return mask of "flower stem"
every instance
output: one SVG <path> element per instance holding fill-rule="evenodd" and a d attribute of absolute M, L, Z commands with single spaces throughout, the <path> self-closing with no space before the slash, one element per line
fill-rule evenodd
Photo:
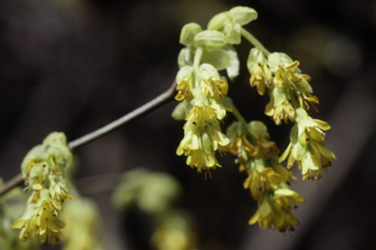
<path fill-rule="evenodd" d="M 259 49 L 267 56 L 271 53 L 262 45 L 260 41 L 255 38 L 252 34 L 243 28 L 241 30 L 241 35 L 257 48 Z"/>
<path fill-rule="evenodd" d="M 200 46 L 196 49 L 194 59 L 194 63 L 193 65 L 195 70 L 197 70 L 200 64 L 200 63 L 202 56 L 203 52 L 203 48 L 204 47 Z"/>
<path fill-rule="evenodd" d="M 222 99 L 222 101 L 226 107 L 227 107 L 232 109 L 232 112 L 231 112 L 237 119 L 245 128 L 247 127 L 247 123 L 246 121 L 241 114 L 234 104 L 231 98 L 230 97 L 226 97 Z"/>

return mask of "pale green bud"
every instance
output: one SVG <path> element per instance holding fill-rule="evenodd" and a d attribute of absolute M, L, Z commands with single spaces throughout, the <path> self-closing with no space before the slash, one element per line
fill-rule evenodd
<path fill-rule="evenodd" d="M 202 136 L 202 141 L 204 150 L 207 152 L 213 151 L 212 148 L 211 144 L 211 140 L 209 136 L 205 131 Z"/>
<path fill-rule="evenodd" d="M 201 59 L 201 63 L 205 63 L 213 65 L 217 70 L 221 70 L 225 69 L 229 66 L 230 62 L 230 58 L 228 54 L 222 49 L 217 49 L 219 50 L 215 50 L 211 51 L 205 50 Z"/>
<path fill-rule="evenodd" d="M 203 63 L 205 64 L 201 64 L 199 68 L 200 76 L 203 79 L 207 79 L 211 78 L 218 79 L 220 78 L 219 74 L 215 67 L 214 68 L 211 64 Z"/>
<path fill-rule="evenodd" d="M 269 138 L 269 136 L 266 125 L 263 122 L 259 121 L 251 121 L 247 126 L 248 131 L 256 138 L 260 137 L 258 136 L 262 136 L 268 138 Z"/>
<path fill-rule="evenodd" d="M 191 49 L 187 48 L 183 48 L 180 52 L 178 56 L 178 62 L 179 68 L 181 68 L 185 66 L 189 66 L 193 64 L 193 57 Z"/>
<path fill-rule="evenodd" d="M 196 34 L 202 31 L 202 30 L 201 26 L 196 23 L 189 23 L 185 25 L 184 25 L 181 31 L 180 36 L 180 43 L 187 46 L 193 44 L 194 38 Z"/>
<path fill-rule="evenodd" d="M 237 23 L 226 23 L 224 26 L 223 32 L 224 32 L 226 39 L 229 44 L 240 44 L 241 42 L 241 25 Z"/>
<path fill-rule="evenodd" d="M 257 12 L 252 8 L 240 6 L 239 6 L 232 8 L 229 12 L 229 16 L 231 17 L 232 21 L 237 23 L 243 26 L 254 20 L 256 20 L 258 16 Z"/>
<path fill-rule="evenodd" d="M 289 64 L 293 63 L 293 61 L 287 54 L 280 52 L 275 52 L 268 55 L 268 64 L 273 72 L 276 72 L 281 64 L 285 64 L 289 65 Z"/>
<path fill-rule="evenodd" d="M 256 64 L 261 63 L 265 61 L 265 58 L 262 51 L 257 48 L 252 48 L 248 57 L 247 63 L 247 67 L 250 73 L 252 73 L 253 69 Z"/>
<path fill-rule="evenodd" d="M 28 164 L 44 163 L 48 164 L 49 160 L 53 160 L 55 167 L 60 171 L 70 166 L 73 160 L 73 156 L 69 148 L 68 148 L 66 136 L 60 132 L 53 132 L 46 137 L 41 145 L 38 145 L 31 149 L 25 157 L 21 165 L 22 170 L 25 178 L 30 170 Z"/>
<path fill-rule="evenodd" d="M 210 50 L 214 50 L 219 49 L 226 45 L 227 42 L 223 33 L 213 30 L 205 30 L 195 35 L 194 40 L 196 45 L 199 46 L 203 46 L 207 49 Z"/>
<path fill-rule="evenodd" d="M 225 52 L 226 52 L 230 59 L 230 62 L 227 68 L 226 69 L 227 74 L 232 82 L 239 74 L 240 66 L 240 64 L 237 52 L 236 51 L 233 46 L 232 46 L 228 44 L 224 48 Z"/>
<path fill-rule="evenodd" d="M 190 108 L 188 102 L 184 100 L 185 101 L 180 102 L 175 108 L 172 113 L 172 117 L 176 120 L 184 120 L 186 116 L 189 112 Z"/>
<path fill-rule="evenodd" d="M 227 129 L 226 134 L 229 139 L 231 144 L 233 144 L 236 139 L 237 138 L 243 134 L 243 127 L 241 123 L 239 122 L 233 122 Z"/>
<path fill-rule="evenodd" d="M 208 25 L 208 29 L 211 30 L 218 30 L 222 28 L 228 19 L 227 12 L 223 12 L 216 15 L 209 21 Z"/>

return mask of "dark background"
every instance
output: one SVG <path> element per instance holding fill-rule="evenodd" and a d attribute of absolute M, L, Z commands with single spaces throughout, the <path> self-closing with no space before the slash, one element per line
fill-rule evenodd
<path fill-rule="evenodd" d="M 248 225 L 248 220 L 257 208 L 249 193 L 241 187 L 246 174 L 239 174 L 231 156 L 220 159 L 223 167 L 213 172 L 213 179 L 207 180 L 185 165 L 185 158 L 176 156 L 175 151 L 183 135 L 183 123 L 174 121 L 170 115 L 176 103 L 169 104 L 105 137 L 75 151 L 81 167 L 76 179 L 110 173 L 121 173 L 138 166 L 170 173 L 182 183 L 185 189 L 178 206 L 190 211 L 196 219 L 196 231 L 200 239 L 199 248 L 204 250 L 253 249 L 376 249 L 376 192 L 376 159 L 376 113 L 375 86 L 376 2 L 361 0 L 324 1 L 320 0 L 246 1 L 172 0 L 138 1 L 102 0 L 14 0 L 0 2 L 0 174 L 6 181 L 20 172 L 19 165 L 26 152 L 52 131 L 64 131 L 71 141 L 102 126 L 132 110 L 165 91 L 173 81 L 177 70 L 177 56 L 182 46 L 178 43 L 181 26 L 189 22 L 197 22 L 204 27 L 213 15 L 239 5 L 254 7 L 259 14 L 259 19 L 246 26 L 270 51 L 282 51 L 301 62 L 300 68 L 312 77 L 312 85 L 320 101 L 320 113 L 314 116 L 329 122 L 333 127 L 327 134 L 326 145 L 339 157 L 319 183 L 303 181 L 297 171 L 298 181 L 291 186 L 308 200 L 295 212 L 302 223 L 291 236 Z M 106 249 L 147 249 L 151 228 L 150 221 L 141 214 L 122 214 L 111 208 L 110 191 L 87 195 L 99 204 L 103 217 L 101 235 Z M 241 74 L 230 86 L 229 94 L 248 120 L 263 120 L 268 126 L 271 135 L 283 151 L 287 145 L 290 125 L 276 126 L 263 113 L 268 97 L 260 97 L 255 89 L 249 88 L 249 76 L 245 64 L 251 46 L 245 42 L 237 48 L 242 65 Z M 82 192 L 90 193 L 90 187 L 83 187 Z M 228 124 L 234 118 L 229 115 Z"/>

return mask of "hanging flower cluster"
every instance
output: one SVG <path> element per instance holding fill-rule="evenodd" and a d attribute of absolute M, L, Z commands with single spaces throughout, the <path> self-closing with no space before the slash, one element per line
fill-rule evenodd
<path fill-rule="evenodd" d="M 64 174 L 65 169 L 71 165 L 72 161 L 72 154 L 67 145 L 67 141 L 65 135 L 59 132 L 54 132 L 47 136 L 41 145 L 38 145 L 31 149 L 24 159 L 21 167 L 24 181 L 27 185 L 27 189 L 32 191 L 32 194 L 28 201 L 26 210 L 21 218 L 12 225 L 12 228 L 20 229 L 19 239 L 23 241 L 27 241 L 32 237 L 40 237 L 40 240 L 43 244 L 47 239 L 50 244 L 59 243 L 60 231 L 66 224 L 58 219 L 59 212 L 63 210 L 62 204 L 68 199 L 72 199 L 67 186 L 67 181 Z"/>
<path fill-rule="evenodd" d="M 294 227 L 299 224 L 298 219 L 292 214 L 292 210 L 296 207 L 295 203 L 303 203 L 305 199 L 289 188 L 289 180 L 294 178 L 291 172 L 285 169 L 278 161 L 278 156 L 279 150 L 275 143 L 266 139 L 269 137 L 266 126 L 262 122 L 254 121 L 248 124 L 243 124 L 239 122 L 234 123 L 228 128 L 227 133 L 231 142 L 231 147 L 230 152 L 237 156 L 236 162 L 240 165 L 240 171 L 245 171 L 248 176 L 243 185 L 245 189 L 249 189 L 254 200 L 256 200 L 258 205 L 258 209 L 252 218 L 250 219 L 249 224 L 253 224 L 257 222 L 261 228 L 271 228 L 276 229 L 282 232 L 289 231 L 294 231 Z"/>
<path fill-rule="evenodd" d="M 327 123 L 320 120 L 312 119 L 307 112 L 311 112 L 318 109 L 314 106 L 320 102 L 317 97 L 313 95 L 313 91 L 309 82 L 311 78 L 307 75 L 300 72 L 298 61 L 294 61 L 286 54 L 277 52 L 270 54 L 266 57 L 264 52 L 254 47 L 250 53 L 248 60 L 248 68 L 251 74 L 250 82 L 251 86 L 257 86 L 258 94 L 263 95 L 267 89 L 270 95 L 270 102 L 266 105 L 265 114 L 270 116 L 278 126 L 284 121 L 286 124 L 289 121 L 295 122 L 290 135 L 291 143 L 279 160 L 282 161 L 289 155 L 287 167 L 291 168 L 296 160 L 297 165 L 302 171 L 303 179 L 320 179 L 322 176 L 322 171 L 331 165 L 331 160 L 337 157 L 324 146 L 325 133 L 330 127 Z"/>
<path fill-rule="evenodd" d="M 176 99 L 181 102 L 173 112 L 173 118 L 180 120 L 185 119 L 184 136 L 177 150 L 177 155 L 187 155 L 187 164 L 192 167 L 197 167 L 198 171 L 214 169 L 221 166 L 214 155 L 217 150 L 221 153 L 228 151 L 236 155 L 240 170 L 246 172 L 248 176 L 243 186 L 250 190 L 252 197 L 258 202 L 258 210 L 250 220 L 250 224 L 258 223 L 261 228 L 275 228 L 282 232 L 293 231 L 298 222 L 297 218 L 292 213 L 296 203 L 304 202 L 304 198 L 289 188 L 289 180 L 293 178 L 291 172 L 282 166 L 281 162 L 287 159 L 287 168 L 291 168 L 295 162 L 301 171 L 304 179 L 320 179 L 324 170 L 331 165 L 331 160 L 337 157 L 324 146 L 325 133 L 330 127 L 326 122 L 311 118 L 309 114 L 317 110 L 316 106 L 319 102 L 310 84 L 311 78 L 299 69 L 299 62 L 293 60 L 284 53 L 277 52 L 271 53 L 250 33 L 243 26 L 258 18 L 257 12 L 251 8 L 239 6 L 216 15 L 209 21 L 207 30 L 203 30 L 198 24 L 190 23 L 183 27 L 179 41 L 186 47 L 181 50 L 178 59 L 180 69 L 176 79 L 178 92 Z M 261 95 L 269 92 L 270 100 L 265 109 L 265 114 L 273 119 L 276 125 L 290 122 L 294 123 L 290 135 L 290 144 L 280 158 L 278 158 L 279 149 L 274 142 L 268 140 L 269 136 L 265 125 L 260 122 L 247 123 L 227 95 L 228 86 L 224 76 L 219 76 L 217 70 L 226 70 L 227 75 L 232 81 L 239 73 L 239 60 L 234 45 L 240 44 L 244 38 L 254 45 L 248 57 L 247 66 L 251 75 L 250 82 L 252 87 L 257 87 L 257 92 Z M 231 111 L 238 120 L 227 131 L 227 137 L 221 132 L 220 123 L 226 115 L 226 111 Z"/>
<path fill-rule="evenodd" d="M 215 31 L 203 31 L 199 24 L 191 23 L 183 27 L 181 34 L 180 42 L 187 46 L 180 54 L 179 61 L 180 69 L 176 78 L 178 93 L 175 98 L 183 103 L 177 107 L 177 112 L 182 114 L 186 121 L 184 128 L 184 137 L 180 143 L 176 152 L 179 155 L 183 155 L 187 156 L 186 164 L 192 167 L 196 167 L 199 172 L 204 171 L 209 172 L 217 167 L 221 167 L 216 158 L 216 151 L 223 153 L 228 151 L 229 139 L 221 132 L 220 122 L 225 118 L 227 111 L 226 107 L 222 104 L 221 99 L 228 93 L 228 85 L 226 80 L 220 77 L 218 70 L 227 67 L 229 60 L 227 54 L 222 48 L 226 45 L 225 37 L 222 33 Z M 206 63 L 214 60 L 217 64 Z M 215 59 L 222 59 L 223 62 L 219 62 Z"/>

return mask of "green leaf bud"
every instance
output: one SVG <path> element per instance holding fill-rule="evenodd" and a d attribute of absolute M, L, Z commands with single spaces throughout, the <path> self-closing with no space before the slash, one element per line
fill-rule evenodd
<path fill-rule="evenodd" d="M 175 108 L 172 113 L 172 115 L 173 119 L 178 120 L 184 120 L 190 109 L 187 101 L 183 100 L 185 101 L 180 102 Z"/>
<path fill-rule="evenodd" d="M 215 50 L 211 51 L 205 50 L 201 59 L 201 63 L 205 63 L 213 65 L 217 70 L 221 70 L 225 69 L 229 66 L 230 62 L 230 58 L 228 54 L 222 49 L 217 49 L 219 50 Z"/>
<path fill-rule="evenodd" d="M 196 34 L 202 31 L 202 30 L 201 26 L 196 23 L 189 23 L 185 25 L 184 25 L 181 31 L 180 36 L 180 43 L 187 46 L 193 44 L 194 38 Z"/>
<path fill-rule="evenodd" d="M 239 74 L 240 64 L 238 56 L 236 51 L 233 46 L 229 45 L 226 45 L 224 48 L 225 52 L 226 52 L 230 59 L 230 62 L 227 68 L 226 67 L 227 74 L 231 81 L 235 81 L 234 80 Z"/>
<path fill-rule="evenodd" d="M 178 56 L 178 62 L 179 68 L 181 68 L 185 66 L 191 66 L 193 63 L 193 58 L 191 49 L 187 48 L 183 48 L 180 52 Z"/>
<path fill-rule="evenodd" d="M 263 136 L 267 138 L 269 138 L 269 136 L 266 125 L 263 122 L 259 121 L 251 121 L 247 126 L 248 131 L 256 138 L 260 137 L 258 136 Z"/>
<path fill-rule="evenodd" d="M 227 12 L 223 12 L 216 15 L 209 21 L 208 25 L 208 29 L 211 30 L 218 30 L 222 28 L 228 19 Z"/>
<path fill-rule="evenodd" d="M 231 17 L 232 21 L 237 23 L 241 25 L 245 25 L 252 21 L 257 19 L 258 15 L 256 11 L 252 8 L 240 6 L 239 6 L 232 8 L 229 12 L 229 16 Z"/>
<path fill-rule="evenodd" d="M 252 48 L 248 57 L 247 63 L 247 67 L 250 73 L 251 72 L 252 72 L 255 65 L 261 62 L 265 61 L 265 58 L 262 51 L 257 48 Z"/>
<path fill-rule="evenodd" d="M 205 30 L 195 35 L 194 40 L 196 45 L 199 46 L 203 46 L 207 49 L 210 50 L 214 50 L 219 49 L 226 45 L 227 42 L 223 33 L 213 30 Z"/>

